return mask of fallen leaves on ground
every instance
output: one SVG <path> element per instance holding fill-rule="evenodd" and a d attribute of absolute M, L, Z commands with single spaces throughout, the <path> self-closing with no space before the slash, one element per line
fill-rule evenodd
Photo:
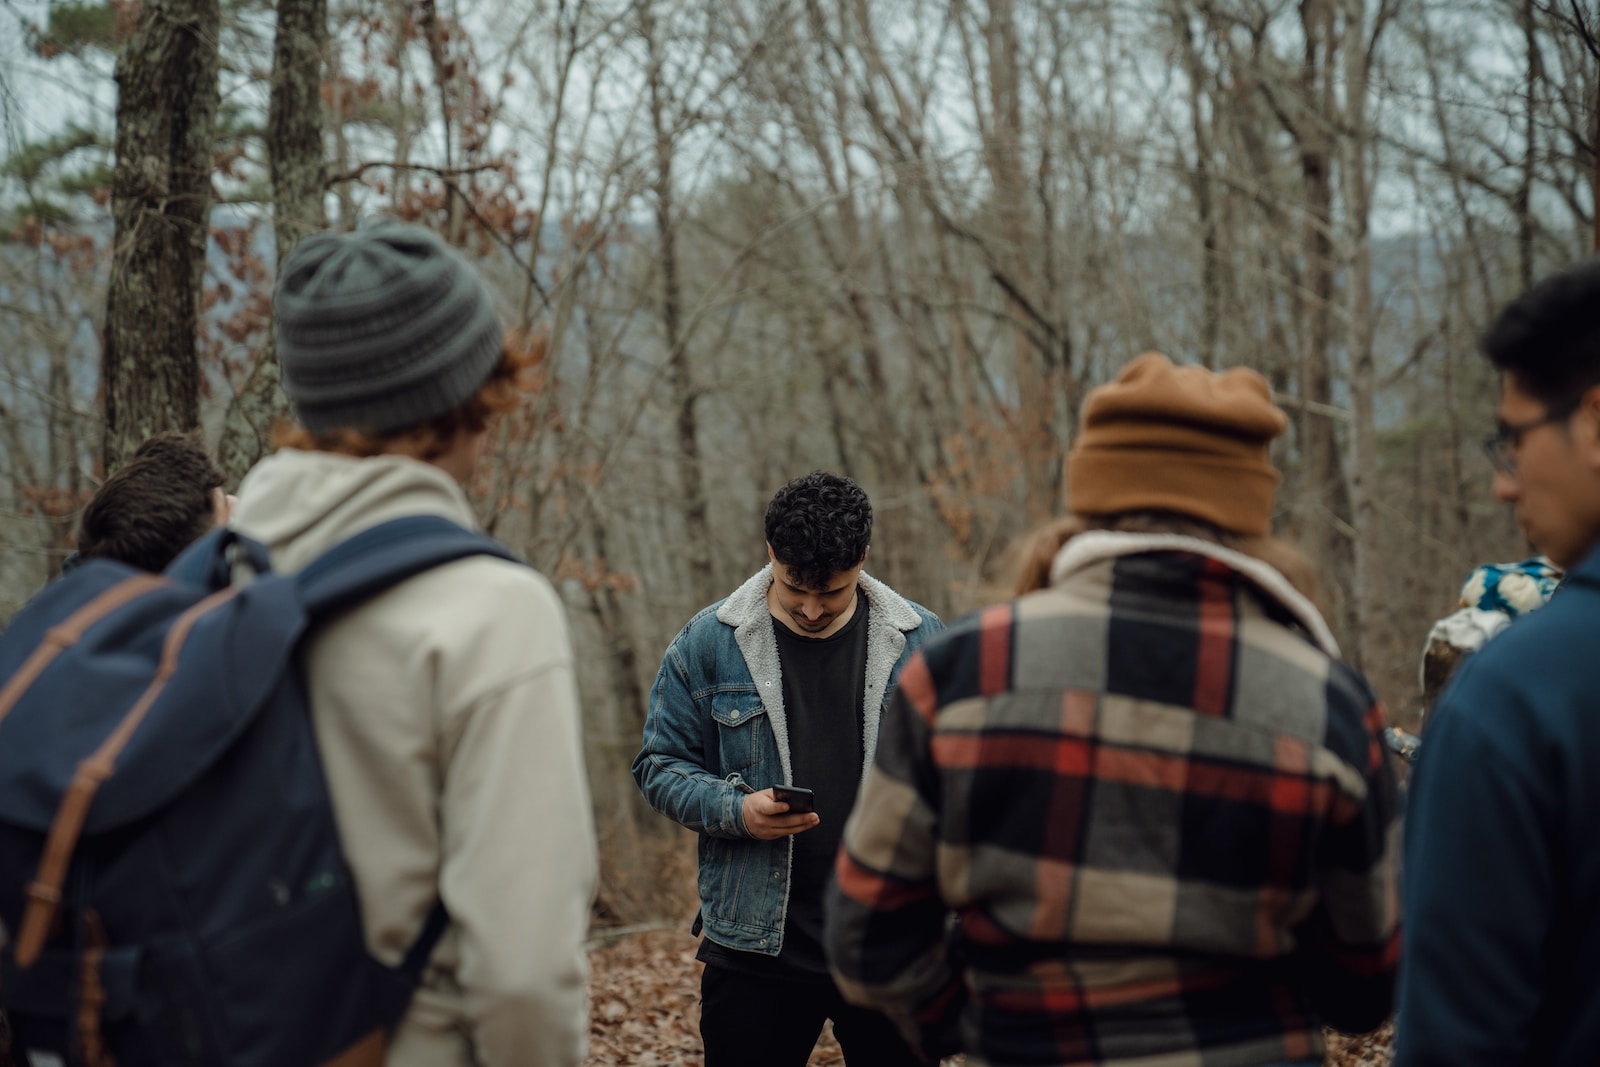
<path fill-rule="evenodd" d="M 631 1065 L 635 1067 L 662 1067 L 699 1062 L 698 1009 L 698 965 L 694 959 L 696 942 L 678 930 L 635 934 L 595 948 L 589 955 L 590 1019 L 588 1065 Z"/>
<path fill-rule="evenodd" d="M 1390 1063 L 1394 1026 L 1392 1020 L 1371 1034 L 1353 1037 L 1328 1032 L 1327 1067 L 1385 1067 Z"/>
<path fill-rule="evenodd" d="M 637 933 L 595 947 L 589 954 L 590 1017 L 588 1067 L 686 1067 L 702 1063 L 698 1026 L 700 965 L 694 958 L 698 942 L 679 929 Z M 807 1067 L 843 1067 L 844 1061 L 830 1032 L 825 1031 Z"/>
<path fill-rule="evenodd" d="M 589 955 L 590 1017 L 588 1067 L 688 1067 L 702 1063 L 698 1026 L 700 964 L 694 959 L 698 942 L 679 929 L 634 933 L 596 946 Z M 1329 1033 L 1326 1067 L 1386 1067 L 1393 1028 L 1388 1024 L 1374 1034 L 1356 1038 Z M 843 1067 L 844 1061 L 830 1032 L 825 1031 L 807 1067 Z M 946 1061 L 947 1067 L 953 1067 L 961 1061 Z"/>

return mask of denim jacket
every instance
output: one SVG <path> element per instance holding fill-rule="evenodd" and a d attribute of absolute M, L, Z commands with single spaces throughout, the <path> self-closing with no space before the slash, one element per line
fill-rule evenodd
<path fill-rule="evenodd" d="M 776 956 L 781 950 L 793 844 L 791 835 L 767 842 L 749 836 L 742 817 L 743 796 L 777 784 L 793 784 L 777 642 L 766 595 L 773 578 L 769 564 L 724 600 L 695 614 L 668 647 L 651 693 L 642 749 L 632 763 L 632 773 L 652 808 L 698 833 L 700 921 L 710 939 L 729 948 Z M 880 717 L 900 669 L 913 650 L 943 627 L 935 615 L 862 572 L 859 586 L 870 607 L 863 714 L 863 775 L 875 749 Z"/>

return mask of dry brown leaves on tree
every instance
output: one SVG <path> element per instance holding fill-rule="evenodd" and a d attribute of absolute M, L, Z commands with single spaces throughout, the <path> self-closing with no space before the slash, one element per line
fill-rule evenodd
<path fill-rule="evenodd" d="M 666 930 L 628 936 L 599 946 L 590 952 L 590 1018 L 588 1067 L 687 1067 L 701 1063 L 698 1017 L 699 965 L 694 958 L 698 942 L 682 930 Z M 1383 1067 L 1389 1062 L 1390 1026 L 1372 1035 L 1356 1039 L 1330 1034 L 1327 1067 Z M 843 1067 L 844 1061 L 830 1033 L 825 1031 L 807 1067 Z M 955 1067 L 960 1060 L 949 1060 L 946 1067 Z"/>

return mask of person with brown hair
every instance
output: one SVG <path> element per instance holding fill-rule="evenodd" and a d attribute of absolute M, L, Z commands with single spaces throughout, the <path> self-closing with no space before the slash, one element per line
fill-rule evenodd
<path fill-rule="evenodd" d="M 883 722 L 875 761 L 848 823 L 828 904 L 825 945 L 845 997 L 893 1015 L 929 1058 L 961 1051 L 989 1066 L 1131 1063 L 1321 1064 L 1323 1023 L 1351 1032 L 1375 1029 L 1390 1012 L 1399 948 L 1397 901 L 1398 798 L 1394 769 L 1379 739 L 1384 713 L 1365 679 L 1345 663 L 1307 591 L 1309 574 L 1297 554 L 1269 536 L 1278 476 L 1268 448 L 1288 423 L 1261 376 L 1244 368 L 1215 373 L 1146 353 L 1088 396 L 1067 470 L 1071 515 L 1033 538 L 1014 598 L 957 623 L 908 662 Z"/>
<path fill-rule="evenodd" d="M 597 860 L 569 633 L 563 607 L 550 581 L 526 566 L 483 555 L 453 561 L 406 580 L 326 623 L 310 637 L 305 666 L 315 734 L 371 951 L 392 966 L 416 940 L 436 900 L 449 921 L 386 1054 L 389 1067 L 466 1067 L 477 1064 L 576 1067 L 586 1044 L 584 940 L 596 878 Z M 315 234 L 301 241 L 284 262 L 274 301 L 283 384 L 301 425 L 243 479 L 232 527 L 267 547 L 274 570 L 292 572 L 361 531 L 404 516 L 440 516 L 469 529 L 478 525 L 463 486 L 480 459 L 491 418 L 521 401 L 525 361 L 506 345 L 491 295 L 472 267 L 437 237 L 415 226 L 386 222 L 352 232 Z"/>
<path fill-rule="evenodd" d="M 64 564 L 63 570 L 91 558 L 112 559 L 149 572 L 162 572 L 187 546 L 216 526 L 227 523 L 235 500 L 224 491 L 224 475 L 196 436 L 169 431 L 149 438 L 138 447 L 129 461 L 110 475 L 84 508 L 79 524 L 76 553 Z"/>

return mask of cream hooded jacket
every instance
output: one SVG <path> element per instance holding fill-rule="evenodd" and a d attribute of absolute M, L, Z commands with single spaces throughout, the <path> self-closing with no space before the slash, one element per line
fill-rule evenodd
<path fill-rule="evenodd" d="M 417 935 L 434 900 L 441 897 L 452 919 L 389 1050 L 389 1067 L 566 1067 L 582 1062 L 586 1032 L 584 943 L 597 863 L 568 631 L 562 606 L 547 579 L 525 567 L 485 556 L 453 562 L 404 582 L 328 623 L 311 636 L 306 657 L 314 726 L 344 848 L 356 882 L 369 947 L 384 962 L 396 965 Z M 257 465 L 243 481 L 232 526 L 267 545 L 277 571 L 297 571 L 328 548 L 366 528 L 404 515 L 429 514 L 476 526 L 467 498 L 450 476 L 430 465 L 394 455 L 363 459 L 286 449 Z"/>

